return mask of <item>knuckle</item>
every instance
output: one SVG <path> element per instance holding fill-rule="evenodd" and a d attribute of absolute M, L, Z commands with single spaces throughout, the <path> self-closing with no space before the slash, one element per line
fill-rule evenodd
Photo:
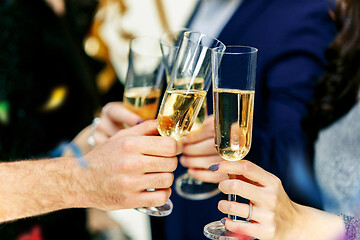
<path fill-rule="evenodd" d="M 140 160 L 135 160 L 128 157 L 122 161 L 120 163 L 118 167 L 119 172 L 122 173 L 126 173 L 124 174 L 131 172 L 136 169 L 139 164 L 141 164 L 142 161 Z"/>
<path fill-rule="evenodd" d="M 271 194 L 268 196 L 268 200 L 269 208 L 272 212 L 273 211 L 275 210 L 277 205 L 278 199 L 277 195 L 273 194 Z"/>
<path fill-rule="evenodd" d="M 177 152 L 177 144 L 176 140 L 173 139 L 169 137 L 168 136 L 165 140 L 164 149 L 166 149 L 168 153 L 172 155 L 173 156 L 175 156 Z"/>
<path fill-rule="evenodd" d="M 102 114 L 106 114 L 105 115 L 109 113 L 111 108 L 112 108 L 112 107 L 114 103 L 113 102 L 109 102 L 111 103 L 108 103 L 104 106 L 102 110 Z"/>
<path fill-rule="evenodd" d="M 135 141 L 131 140 L 133 139 L 128 138 L 124 138 L 123 141 L 120 142 L 120 146 L 119 146 L 121 150 L 121 151 L 126 152 L 131 152 L 135 150 L 136 149 L 136 145 Z"/>
<path fill-rule="evenodd" d="M 120 189 L 121 189 L 121 190 L 125 195 L 126 193 L 126 192 L 129 186 L 129 179 L 127 177 L 123 176 L 118 179 L 118 183 L 116 187 Z"/>
<path fill-rule="evenodd" d="M 252 167 L 252 163 L 247 160 L 242 160 L 242 168 L 244 172 L 246 172 L 251 171 Z"/>
<path fill-rule="evenodd" d="M 229 192 L 232 193 L 236 193 L 239 187 L 238 184 L 237 180 L 233 180 L 229 182 Z"/>
<path fill-rule="evenodd" d="M 227 211 L 230 213 L 236 213 L 237 215 L 237 209 L 235 205 L 236 204 L 230 203 L 229 203 L 227 207 Z"/>

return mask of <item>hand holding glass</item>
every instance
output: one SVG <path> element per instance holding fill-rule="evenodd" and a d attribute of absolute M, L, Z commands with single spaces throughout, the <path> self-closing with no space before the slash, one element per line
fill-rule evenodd
<path fill-rule="evenodd" d="M 158 38 L 144 36 L 133 38 L 130 42 L 129 59 L 129 64 L 126 79 L 123 103 L 126 108 L 140 116 L 144 120 L 155 119 L 158 110 L 159 100 L 164 80 L 163 82 L 164 67 L 162 61 L 162 55 Z M 165 205 L 157 207 L 147 207 L 137 208 L 136 210 L 152 216 L 166 216 L 170 214 L 172 210 L 172 203 L 170 198 Z M 146 191 L 153 191 L 156 189 L 149 189 Z"/>
<path fill-rule="evenodd" d="M 255 89 L 255 85 L 257 58 L 257 49 L 252 47 L 236 46 L 228 46 L 224 53 L 213 52 L 212 66 L 213 72 L 213 88 L 214 110 L 215 146 L 218 153 L 224 160 L 231 161 L 237 161 L 242 159 L 246 156 L 250 149 L 252 136 L 253 114 Z M 204 228 L 204 232 L 205 236 L 211 239 L 232 240 L 238 239 L 235 234 L 225 229 L 224 225 L 219 221 L 207 224 Z M 236 201 L 236 195 L 229 195 L 229 201 Z M 233 220 L 237 220 L 236 216 L 229 215 L 228 217 Z M 229 178 L 237 178 L 230 175 Z"/>
<path fill-rule="evenodd" d="M 187 173 L 184 173 L 176 179 L 175 185 L 175 189 L 178 194 L 183 197 L 192 200 L 201 200 L 209 198 L 219 193 L 221 191 L 217 188 L 218 184 L 206 183 L 196 179 Z M 165 67 L 165 70 L 168 82 L 169 82 L 171 73 L 180 44 L 182 38 L 185 32 L 190 31 L 189 29 L 182 29 L 172 32 L 168 32 L 163 34 L 160 41 L 161 45 L 161 49 L 163 54 L 163 59 Z M 193 131 L 201 127 L 207 115 L 207 109 L 206 98 L 205 98 L 192 128 Z M 202 84 L 203 80 L 201 77 L 197 77 L 194 84 Z M 216 47 L 216 43 L 214 46 L 208 46 L 209 48 Z M 214 39 L 215 43 L 218 40 Z"/>

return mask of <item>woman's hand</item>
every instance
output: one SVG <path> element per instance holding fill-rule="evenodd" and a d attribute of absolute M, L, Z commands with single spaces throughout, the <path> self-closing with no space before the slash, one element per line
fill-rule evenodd
<path fill-rule="evenodd" d="M 139 123 L 143 122 L 143 119 L 123 106 L 123 103 L 119 102 L 112 102 L 105 105 L 102 110 L 100 117 L 100 121 L 93 135 L 95 144 L 100 144 L 104 142 L 109 138 L 114 135 L 120 130 L 125 129 L 124 125 L 127 126 L 134 126 Z"/>
<path fill-rule="evenodd" d="M 188 173 L 197 179 L 206 182 L 210 182 L 217 183 L 220 181 L 228 178 L 228 174 L 222 174 L 214 172 L 208 170 L 209 166 L 216 164 L 222 161 L 222 158 L 218 154 L 214 146 L 214 122 L 213 116 L 208 116 L 199 130 L 191 131 L 183 141 L 184 146 L 183 150 L 183 154 L 180 159 L 181 164 L 185 167 L 189 168 Z"/>
<path fill-rule="evenodd" d="M 254 164 L 245 160 L 240 161 L 232 162 L 224 161 L 219 164 L 216 172 L 232 174 L 238 175 L 237 179 L 233 179 L 225 180 L 219 183 L 219 189 L 226 194 L 235 194 L 249 200 L 253 203 L 251 218 L 251 222 L 235 222 L 227 218 L 223 219 L 226 228 L 230 231 L 264 240 L 274 239 L 279 240 L 326 239 L 334 239 L 345 230 L 340 217 L 313 208 L 302 206 L 291 201 L 284 190 L 280 180 L 277 177 Z M 221 212 L 241 217 L 245 219 L 249 217 L 249 204 L 226 201 L 224 200 L 219 202 L 218 207 Z M 216 169 L 218 165 L 214 165 L 211 169 Z"/>

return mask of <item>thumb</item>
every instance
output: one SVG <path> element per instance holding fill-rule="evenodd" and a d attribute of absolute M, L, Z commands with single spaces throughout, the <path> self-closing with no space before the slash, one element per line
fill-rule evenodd
<path fill-rule="evenodd" d="M 123 103 L 119 102 L 112 102 L 104 107 L 104 114 L 106 114 L 111 120 L 112 121 L 118 124 L 120 124 L 124 123 L 130 126 L 135 126 L 138 122 L 142 122 L 143 120 L 142 118 L 125 107 Z"/>
<path fill-rule="evenodd" d="M 144 122 L 133 127 L 119 131 L 117 135 L 116 133 L 116 136 L 145 136 L 143 135 L 150 136 L 157 135 L 159 134 L 157 128 L 157 120 L 148 120 Z"/>

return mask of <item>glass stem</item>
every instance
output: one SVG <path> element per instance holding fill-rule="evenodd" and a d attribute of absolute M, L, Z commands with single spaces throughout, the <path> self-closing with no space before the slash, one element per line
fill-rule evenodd
<path fill-rule="evenodd" d="M 236 195 L 234 194 L 228 194 L 228 201 L 235 201 L 236 203 Z M 228 214 L 228 218 L 234 221 L 237 221 L 237 216 Z M 229 179 L 236 179 L 236 175 L 234 174 L 229 174 Z"/>

